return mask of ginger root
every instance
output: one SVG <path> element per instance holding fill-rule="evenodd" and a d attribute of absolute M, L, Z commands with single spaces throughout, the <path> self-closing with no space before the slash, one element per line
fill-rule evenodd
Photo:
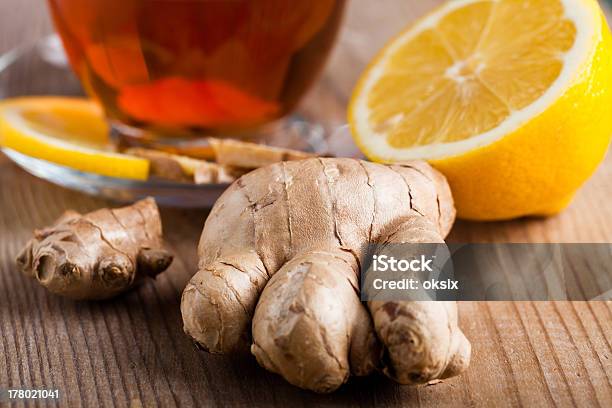
<path fill-rule="evenodd" d="M 138 148 L 129 148 L 124 151 L 124 153 L 147 159 L 150 163 L 150 171 L 151 175 L 168 180 L 201 184 L 231 183 L 247 171 L 241 169 L 207 161 L 150 149 Z"/>
<path fill-rule="evenodd" d="M 209 138 L 208 141 L 213 150 L 216 162 L 222 165 L 238 168 L 255 169 L 271 164 L 284 161 L 300 160 L 317 156 L 315 154 L 292 149 L 283 148 L 248 142 L 230 139 L 223 139 Z"/>
<path fill-rule="evenodd" d="M 203 348 L 213 353 L 232 353 L 250 350 L 262 366 L 281 375 L 292 384 L 318 392 L 331 392 L 347 381 L 349 375 L 366 375 L 378 370 L 403 384 L 425 383 L 434 379 L 451 377 L 465 371 L 470 359 L 470 344 L 459 328 L 456 302 L 359 301 L 359 267 L 367 243 L 441 243 L 453 224 L 455 213 L 450 190 L 443 176 L 423 162 L 389 166 L 351 159 L 314 158 L 271 165 L 244 175 L 229 187 L 213 208 L 204 227 L 198 249 L 199 269 L 183 292 L 181 307 L 185 331 Z"/>
<path fill-rule="evenodd" d="M 127 207 L 116 209 L 102 209 L 83 215 L 73 211 L 68 211 L 51 226 L 34 232 L 34 238 L 30 240 L 17 258 L 18 265 L 25 274 L 34 278 L 51 292 L 75 299 L 103 299 L 112 297 L 130 288 L 147 277 L 154 277 L 166 269 L 172 261 L 172 255 L 163 249 L 161 221 L 157 206 L 151 197 Z"/>
<path fill-rule="evenodd" d="M 230 183 L 250 170 L 283 161 L 297 160 L 314 157 L 314 154 L 301 151 L 230 139 L 207 138 L 211 153 L 205 157 L 210 161 L 160 150 L 132 147 L 125 149 L 123 153 L 147 159 L 150 164 L 150 175 L 167 180 L 200 184 L 209 184 Z M 198 152 L 187 152 L 198 156 Z"/>

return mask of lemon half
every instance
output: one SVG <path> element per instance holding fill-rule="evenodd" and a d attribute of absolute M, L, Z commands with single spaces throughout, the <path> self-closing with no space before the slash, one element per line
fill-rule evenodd
<path fill-rule="evenodd" d="M 31 97 L 8 100 L 0 102 L 0 145 L 30 156 L 59 164 L 78 170 L 111 177 L 144 180 L 148 178 L 149 164 L 147 160 L 115 152 L 115 148 L 109 139 L 109 130 L 99 106 L 95 103 L 86 99 L 49 97 Z"/>
<path fill-rule="evenodd" d="M 356 143 L 370 159 L 387 163 L 424 158 L 445 174 L 451 185 L 460 217 L 480 220 L 505 219 L 528 215 L 544 215 L 556 213 L 567 205 L 576 191 L 593 172 L 604 156 L 612 134 L 612 39 L 603 14 L 595 0 L 456 0 L 442 6 L 402 33 L 380 52 L 362 76 L 353 94 L 349 108 L 349 120 Z"/>

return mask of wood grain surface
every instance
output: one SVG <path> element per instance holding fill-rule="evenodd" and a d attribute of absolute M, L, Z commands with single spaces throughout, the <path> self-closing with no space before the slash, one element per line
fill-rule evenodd
<path fill-rule="evenodd" d="M 46 225 L 70 207 L 82 212 L 113 204 L 57 187 L 29 176 L 0 155 L 0 388 L 33 388 L 60 389 L 60 402 L 38 401 L 31 406 L 135 407 L 210 406 L 442 406 L 557 406 L 612 407 L 612 303 L 606 302 L 465 302 L 460 305 L 461 325 L 473 345 L 473 362 L 465 375 L 430 386 L 413 387 L 399 386 L 380 376 L 353 380 L 333 395 L 316 395 L 288 385 L 281 378 L 258 367 L 253 358 L 242 359 L 210 355 L 196 350 L 182 330 L 179 307 L 181 290 L 196 268 L 196 244 L 207 212 L 163 209 L 163 219 L 168 246 L 178 255 L 170 270 L 142 287 L 115 300 L 95 303 L 70 301 L 51 295 L 15 270 L 14 258 L 35 227 Z M 492 223 L 458 222 L 449 238 L 456 242 L 612 242 L 612 161 L 609 157 L 566 212 L 554 218 Z M 357 73 L 353 67 L 370 57 L 372 50 L 362 50 L 364 42 L 375 47 L 400 26 L 387 23 L 370 10 L 374 6 L 404 8 L 402 16 L 418 16 L 440 1 L 352 0 L 341 48 L 335 52 L 324 80 L 333 93 L 313 89 L 313 95 L 319 102 L 314 109 L 324 110 L 334 120 L 342 121 L 344 100 Z M 50 30 L 42 0 L 0 0 L 0 52 Z M 363 25 L 376 26 L 377 18 L 380 29 L 370 36 L 354 30 Z"/>

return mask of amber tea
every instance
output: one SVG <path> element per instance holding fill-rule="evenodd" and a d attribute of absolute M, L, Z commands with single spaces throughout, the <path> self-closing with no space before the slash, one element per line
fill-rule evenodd
<path fill-rule="evenodd" d="M 336 35 L 344 6 L 343 0 L 49 0 L 56 27 L 62 39 L 72 65 L 87 91 L 102 103 L 111 121 L 136 128 L 161 129 L 166 134 L 187 129 L 215 133 L 253 128 L 281 117 L 293 109 L 320 71 Z"/>

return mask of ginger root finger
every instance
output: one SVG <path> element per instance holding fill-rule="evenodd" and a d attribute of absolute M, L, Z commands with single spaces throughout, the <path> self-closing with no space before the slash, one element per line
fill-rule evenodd
<path fill-rule="evenodd" d="M 383 373 L 402 384 L 414 384 L 425 383 L 431 380 L 457 375 L 466 369 L 470 359 L 471 346 L 459 328 L 456 302 L 412 301 L 380 301 L 374 300 L 368 302 L 377 335 L 385 349 L 385 356 L 383 360 Z M 394 244 L 444 243 L 438 227 L 424 217 L 414 214 L 389 228 L 381 240 L 383 245 Z"/>
<path fill-rule="evenodd" d="M 282 250 L 276 247 L 275 242 L 284 245 L 283 231 L 287 231 L 287 226 L 277 222 L 277 228 L 266 229 L 267 225 L 262 223 L 260 216 L 283 210 L 275 208 L 282 202 L 270 203 L 269 197 L 281 198 L 284 193 L 281 185 L 271 182 L 265 195 L 258 195 L 258 189 L 249 187 L 251 174 L 247 174 L 229 187 L 221 196 L 207 218 L 198 247 L 199 263 L 198 272 L 194 275 L 183 293 L 181 308 L 185 332 L 204 349 L 213 353 L 249 353 L 251 342 L 251 321 L 259 295 L 269 278 L 269 270 L 276 270 L 284 261 Z M 267 242 L 265 249 L 257 250 L 260 242 Z M 246 278 L 253 285 L 250 289 L 244 285 Z M 280 177 L 282 172 L 278 171 L 272 176 Z"/>
<path fill-rule="evenodd" d="M 367 375 L 376 370 L 381 350 L 373 330 L 372 321 L 364 305 L 360 302 L 355 260 L 351 256 L 341 252 L 331 253 L 314 251 L 295 258 L 281 268 L 271 279 L 260 297 L 253 320 L 253 343 L 251 350 L 260 364 L 269 370 L 280 374 L 292 384 L 321 393 L 332 391 L 348 380 L 349 374 Z"/>
<path fill-rule="evenodd" d="M 132 287 L 145 278 L 154 277 L 165 270 L 172 261 L 172 255 L 163 249 L 161 219 L 154 200 L 149 198 L 138 202 L 131 206 L 117 209 L 102 209 L 83 215 L 70 211 L 63 215 L 51 226 L 35 232 L 34 236 L 18 256 L 17 263 L 23 273 L 34 278 L 51 292 L 75 299 L 104 299 L 112 297 Z"/>
<path fill-rule="evenodd" d="M 402 384 L 421 384 L 437 378 L 446 378 L 457 375 L 464 371 L 469 363 L 471 348 L 470 344 L 458 327 L 456 303 L 451 302 L 370 301 L 368 305 L 373 318 L 377 334 L 384 346 L 383 371 L 386 375 Z"/>
<path fill-rule="evenodd" d="M 204 349 L 212 353 L 248 353 L 251 342 L 251 320 L 260 294 L 268 280 L 268 276 L 257 254 L 247 252 L 225 257 L 211 264 L 202 267 L 192 278 L 183 292 L 181 306 L 185 333 L 189 335 Z"/>

